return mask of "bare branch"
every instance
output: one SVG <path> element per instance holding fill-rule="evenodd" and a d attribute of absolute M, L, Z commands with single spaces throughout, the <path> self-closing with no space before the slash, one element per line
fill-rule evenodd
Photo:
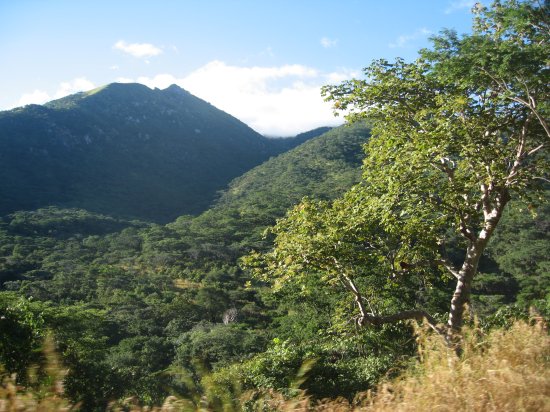
<path fill-rule="evenodd" d="M 459 272 L 454 266 L 450 260 L 446 258 L 441 258 L 443 259 L 440 259 L 436 262 L 442 265 L 457 279 L 459 279 Z"/>
<path fill-rule="evenodd" d="M 360 325 L 363 326 L 367 323 L 372 325 L 379 326 L 390 323 L 394 323 L 406 320 L 426 321 L 431 328 L 440 335 L 444 335 L 446 331 L 438 325 L 436 320 L 429 314 L 425 311 L 420 309 L 416 309 L 412 310 L 406 310 L 394 314 L 381 316 L 367 315 L 358 320 Z"/>
<path fill-rule="evenodd" d="M 504 185 L 508 186 L 512 183 L 512 179 L 516 176 L 522 164 L 524 156 L 524 152 L 527 134 L 527 128 L 529 123 L 531 119 L 531 116 L 528 116 L 520 132 L 519 136 L 519 140 L 515 158 L 509 174 Z"/>
<path fill-rule="evenodd" d="M 361 294 L 352 279 L 344 273 L 341 273 L 341 275 L 345 280 L 348 286 L 347 288 L 352 292 L 355 298 L 356 303 L 360 313 L 357 323 L 361 326 L 363 325 L 363 321 L 366 317 L 375 315 L 371 314 L 373 315 L 367 313 L 363 302 L 363 298 Z"/>
<path fill-rule="evenodd" d="M 463 236 L 465 238 L 471 242 L 475 242 L 475 236 L 471 229 L 468 226 L 466 222 L 466 218 L 464 217 L 462 213 L 459 215 L 460 223 L 460 232 Z"/>
<path fill-rule="evenodd" d="M 536 101 L 534 97 L 530 93 L 528 89 L 526 91 L 528 100 L 526 100 L 516 96 L 505 96 L 505 97 L 530 109 L 537 119 L 545 131 L 548 137 L 550 138 L 550 127 L 547 122 L 537 109 Z M 484 68 L 480 66 L 480 70 L 484 72 L 488 76 L 501 88 L 506 91 L 511 92 L 510 87 L 503 81 L 498 79 Z"/>
<path fill-rule="evenodd" d="M 426 320 L 430 327 L 440 335 L 444 335 L 444 330 L 437 326 L 437 321 L 429 314 L 423 310 L 409 310 L 396 313 L 395 314 L 382 316 L 374 314 L 371 307 L 371 314 L 367 313 L 363 301 L 366 300 L 370 307 L 370 302 L 362 296 L 357 287 L 351 278 L 343 272 L 341 272 L 341 281 L 349 291 L 353 293 L 358 308 L 360 313 L 356 323 L 360 326 L 365 326 L 366 323 L 379 326 L 388 323 L 395 323 L 404 320 L 415 320 L 419 321 Z M 335 264 L 339 265 L 336 258 L 333 257 Z"/>
<path fill-rule="evenodd" d="M 547 122 L 538 111 L 536 108 L 535 99 L 531 96 L 529 96 L 530 102 L 528 102 L 522 99 L 515 97 L 510 97 L 510 99 L 525 106 L 530 109 L 537 119 L 545 131 L 548 137 L 550 138 L 550 127 Z"/>
<path fill-rule="evenodd" d="M 545 144 L 540 144 L 540 145 L 536 147 L 528 152 L 527 152 L 525 156 L 530 156 L 535 153 L 541 149 L 545 147 Z"/>

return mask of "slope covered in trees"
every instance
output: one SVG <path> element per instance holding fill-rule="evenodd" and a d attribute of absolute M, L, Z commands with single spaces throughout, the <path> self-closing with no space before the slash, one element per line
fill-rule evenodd
<path fill-rule="evenodd" d="M 232 181 L 213 208 L 197 216 L 184 215 L 165 225 L 124 220 L 79 209 L 52 208 L 8 214 L 0 222 L 1 323 L 0 358 L 8 372 L 19 372 L 19 383 L 33 385 L 24 372 L 31 363 L 44 364 L 38 348 L 49 328 L 53 331 L 56 347 L 67 370 L 64 393 L 84 410 L 103 410 L 109 400 L 134 397 L 144 404 L 159 404 L 170 393 L 204 402 L 207 396 L 233 404 L 236 391 L 258 390 L 290 396 L 304 388 L 312 399 L 343 396 L 351 400 L 357 392 L 375 388 L 380 381 L 410 363 L 418 342 L 408 319 L 427 319 L 439 340 L 452 348 L 443 352 L 447 370 L 468 360 L 468 347 L 459 343 L 461 328 L 475 317 L 476 335 L 510 323 L 510 317 L 525 317 L 532 306 L 540 319 L 548 317 L 549 269 L 547 160 L 548 74 L 548 12 L 540 3 L 509 1 L 478 9 L 474 35 L 461 37 L 446 31 L 434 39 L 433 49 L 422 51 L 416 63 L 375 61 L 366 72 L 368 77 L 325 89 L 338 108 L 353 106 L 355 125 L 337 128 L 263 164 Z M 469 385 L 478 386 L 467 374 L 462 375 Z M 372 134 L 361 122 L 366 118 L 372 126 Z M 441 387 L 456 387 L 457 379 Z"/>
<path fill-rule="evenodd" d="M 152 90 L 143 85 L 114 83 L 87 93 L 81 93 L 50 102 L 43 106 L 32 105 L 0 113 L 0 216 L 19 210 L 28 210 L 50 206 L 75 207 L 115 216 L 160 222 L 167 222 L 182 214 L 203 212 L 214 200 L 217 192 L 225 187 L 230 180 L 268 159 L 303 142 L 303 136 L 296 139 L 269 139 L 260 135 L 238 120 L 175 85 L 163 90 Z"/>
<path fill-rule="evenodd" d="M 406 326 L 358 331 L 347 322 L 348 306 L 346 292 L 309 283 L 315 293 L 303 293 L 291 288 L 279 288 L 274 294 L 237 267 L 237 259 L 252 250 L 268 251 L 272 240 L 260 234 L 304 195 L 327 200 L 339 195 L 360 178 L 359 159 L 363 156 L 362 144 L 368 140 L 368 129 L 361 126 L 338 128 L 276 158 L 235 180 L 214 208 L 196 217 L 182 217 L 166 226 L 121 220 L 80 210 L 44 209 L 33 212 L 18 212 L 4 217 L 0 229 L 2 249 L 0 261 L 2 286 L 1 305 L 5 318 L 2 326 L 3 345 L 0 351 L 4 364 L 22 375 L 30 363 L 40 361 L 39 347 L 48 327 L 54 330 L 58 349 L 70 371 L 64 382 L 68 397 L 100 411 L 108 400 L 136 395 L 142 402 L 160 403 L 170 387 L 184 395 L 188 390 L 178 374 L 165 371 L 183 369 L 193 373 L 197 359 L 216 371 L 211 380 L 222 387 L 242 378 L 246 388 L 269 387 L 281 390 L 289 386 L 303 362 L 312 357 L 318 359 L 303 387 L 316 397 L 348 395 L 376 384 L 377 379 L 399 363 L 403 354 L 412 354 L 413 346 Z M 489 315 L 502 304 L 519 299 L 526 305 L 542 297 L 549 284 L 544 277 L 545 261 L 537 256 L 547 248 L 547 209 L 540 209 L 535 221 L 528 215 L 512 216 L 490 254 L 494 259 L 485 260 L 485 276 L 475 285 L 476 305 Z M 283 193 L 273 208 L 257 208 Z M 401 298 L 423 292 L 412 284 L 409 295 L 400 294 Z M 505 233 L 522 233 L 519 243 Z M 532 272 L 518 271 L 518 267 L 532 267 Z M 448 286 L 443 282 L 435 290 L 444 291 Z M 437 307 L 437 295 L 429 307 Z M 240 359 L 241 366 L 229 365 Z M 297 158 L 303 162 L 296 168 Z"/>
<path fill-rule="evenodd" d="M 2 323 L 5 346 L 0 351 L 3 360 L 10 359 L 9 369 L 23 374 L 30 362 L 39 360 L 39 354 L 30 349 L 38 346 L 47 328 L 52 328 L 57 336 L 58 347 L 71 371 L 66 379 L 66 391 L 71 398 L 85 403 L 88 408 L 101 408 L 108 400 L 128 396 L 137 396 L 144 401 L 159 402 L 168 393 L 163 388 L 178 387 L 178 380 L 169 374 L 163 377 L 159 373 L 170 366 L 193 370 L 193 359 L 203 359 L 209 367 L 220 366 L 262 351 L 273 334 L 271 330 L 273 304 L 261 298 L 262 289 L 245 284 L 250 280 L 237 266 L 237 259 L 254 247 L 268 248 L 269 242 L 262 239 L 261 233 L 304 195 L 326 199 L 340 194 L 357 181 L 363 144 L 370 135 L 365 127 L 343 127 L 311 140 L 305 144 L 258 167 L 230 185 L 233 189 L 239 187 L 239 196 L 226 192 L 214 208 L 196 217 L 184 216 L 165 226 L 119 219 L 78 209 L 48 208 L 30 212 L 19 211 L 4 217 L 0 226 L 1 242 L 0 272 L 2 311 L 10 311 L 9 322 Z M 267 205 L 284 188 L 286 194 L 272 208 L 258 209 L 258 204 Z M 29 347 L 28 357 L 19 352 L 22 347 Z M 15 325 L 20 329 L 20 335 L 12 335 Z M 104 377 L 100 382 L 95 377 L 100 375 Z"/>

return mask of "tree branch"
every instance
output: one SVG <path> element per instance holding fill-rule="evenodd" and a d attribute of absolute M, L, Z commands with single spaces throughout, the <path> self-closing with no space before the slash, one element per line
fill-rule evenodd
<path fill-rule="evenodd" d="M 522 164 L 524 156 L 524 152 L 526 140 L 527 132 L 527 128 L 531 118 L 532 117 L 528 116 L 520 132 L 519 140 L 515 158 L 513 164 L 511 168 L 508 176 L 507 176 L 505 185 L 508 186 L 512 183 L 512 179 L 516 176 Z"/>
<path fill-rule="evenodd" d="M 378 326 L 389 323 L 394 323 L 406 320 L 426 321 L 431 328 L 440 335 L 444 335 L 446 330 L 437 325 L 437 321 L 429 314 L 425 311 L 420 309 L 415 309 L 413 310 L 407 310 L 389 315 L 370 315 L 368 314 L 360 319 L 358 323 L 363 327 L 366 323 Z"/>
<path fill-rule="evenodd" d="M 437 261 L 436 262 L 444 266 L 454 277 L 458 279 L 459 277 L 459 272 L 454 266 L 450 260 L 446 258 L 442 258 Z"/>
<path fill-rule="evenodd" d="M 535 98 L 532 96 L 527 87 L 526 91 L 528 100 L 526 100 L 516 96 L 504 96 L 507 98 L 528 108 L 535 116 L 545 131 L 548 137 L 550 138 L 550 128 L 546 120 L 537 110 Z M 484 72 L 488 76 L 504 91 L 511 92 L 510 87 L 502 80 L 498 79 L 484 68 L 480 66 L 480 70 Z M 521 83 L 525 85 L 525 81 Z"/>
<path fill-rule="evenodd" d="M 545 144 L 540 144 L 540 145 L 532 149 L 528 152 L 527 152 L 525 156 L 530 156 L 535 153 L 541 149 L 545 147 Z"/>
<path fill-rule="evenodd" d="M 437 321 L 429 314 L 426 311 L 418 309 L 414 310 L 408 310 L 385 316 L 375 315 L 372 311 L 369 315 L 366 310 L 363 301 L 364 298 L 351 278 L 345 274 L 336 258 L 332 257 L 335 264 L 340 270 L 340 280 L 347 290 L 349 290 L 353 294 L 360 314 L 357 320 L 357 324 L 362 327 L 367 323 L 378 326 L 388 323 L 394 323 L 405 320 L 415 320 L 419 321 L 426 320 L 430 327 L 439 334 L 443 336 L 445 335 L 445 331 L 441 328 L 437 326 Z"/>

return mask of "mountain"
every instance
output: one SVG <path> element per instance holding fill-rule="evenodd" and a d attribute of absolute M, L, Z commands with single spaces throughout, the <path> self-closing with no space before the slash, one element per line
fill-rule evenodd
<path fill-rule="evenodd" d="M 49 206 L 74 207 L 115 216 L 160 222 L 167 222 L 182 214 L 196 214 L 206 209 L 229 181 L 266 160 L 303 142 L 303 138 L 289 139 L 267 139 L 235 118 L 175 85 L 163 90 L 151 89 L 139 84 L 119 84 L 115 83 L 84 93 L 78 93 L 43 105 L 31 105 L 0 113 L 0 214 Z"/>

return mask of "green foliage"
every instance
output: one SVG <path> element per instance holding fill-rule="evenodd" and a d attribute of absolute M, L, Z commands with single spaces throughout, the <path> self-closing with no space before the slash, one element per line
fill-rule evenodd
<path fill-rule="evenodd" d="M 548 215 L 550 211 L 550 205 L 546 203 L 535 209 L 527 203 L 515 205 L 509 209 L 504 217 L 506 224 L 495 235 L 494 241 L 489 250 L 489 254 L 497 263 L 501 270 L 512 275 L 518 284 L 519 290 L 517 296 L 518 303 L 526 306 L 536 301 L 550 301 L 550 245 L 548 241 L 549 230 Z M 543 195 L 548 200 L 548 190 Z"/>
<path fill-rule="evenodd" d="M 296 155 L 271 160 L 269 168 L 272 179 L 265 179 L 263 173 L 253 171 L 238 199 L 228 195 L 212 210 L 197 217 L 184 216 L 165 226 L 123 220 L 78 209 L 45 208 L 32 212 L 17 212 L 3 218 L 0 224 L 0 277 L 4 288 L 47 304 L 34 312 L 55 332 L 57 345 L 68 372 L 64 380 L 66 394 L 88 410 L 103 410 L 109 401 L 131 395 L 145 404 L 159 402 L 177 382 L 166 369 L 170 365 L 196 372 L 195 359 L 202 359 L 210 366 L 220 367 L 262 351 L 268 338 L 277 302 L 263 299 L 267 292 L 245 283 L 250 279 L 236 265 L 236 260 L 253 246 L 269 247 L 261 238 L 262 232 L 305 194 L 327 197 L 343 191 L 359 176 L 361 145 L 369 136 L 365 128 L 343 128 L 314 140 Z M 266 205 L 289 176 L 277 177 L 290 168 L 289 164 L 303 155 L 303 171 L 313 167 L 318 171 L 301 182 L 298 171 L 291 176 L 297 191 L 272 208 L 253 213 L 257 199 Z M 236 323 L 223 324 L 225 313 L 236 310 Z M 300 332 L 299 328 L 289 326 L 287 336 Z M 23 370 L 31 360 L 23 360 L 20 365 Z M 321 192 L 327 187 L 332 188 L 328 195 Z M 255 192 L 264 187 L 265 194 Z M 254 179 L 264 179 L 255 184 Z"/>
<path fill-rule="evenodd" d="M 12 293 L 0 294 L 0 363 L 8 373 L 17 375 L 18 382 L 23 383 L 27 383 L 27 370 L 33 364 L 37 363 L 40 359 L 40 346 L 45 335 L 44 320 L 37 309 L 37 305 L 30 302 L 24 298 Z"/>
<path fill-rule="evenodd" d="M 297 342 L 275 338 L 271 346 L 264 352 L 247 361 L 217 370 L 207 377 L 207 381 L 221 387 L 230 388 L 235 385 L 242 390 L 262 388 L 276 390 L 291 396 L 298 389 L 305 389 L 309 395 L 318 398 L 344 396 L 351 399 L 358 391 L 370 388 L 391 368 L 396 368 L 401 361 L 400 356 L 413 348 L 405 332 L 396 328 L 386 328 L 381 335 L 371 334 L 350 335 L 346 340 L 333 339 L 320 339 Z"/>
<path fill-rule="evenodd" d="M 225 364 L 238 361 L 248 356 L 249 354 L 261 352 L 265 346 L 265 340 L 261 332 L 244 328 L 244 325 L 234 323 L 224 324 L 219 324 L 199 323 L 190 330 L 177 338 L 175 342 L 176 350 L 176 355 L 174 359 L 175 365 L 180 366 L 190 365 L 194 361 L 200 361 L 209 369 Z"/>
<path fill-rule="evenodd" d="M 463 37 L 444 31 L 415 63 L 375 61 L 367 70 L 368 80 L 355 80 L 327 89 L 338 108 L 357 108 L 351 119 L 360 121 L 313 138 L 323 129 L 289 140 L 265 140 L 234 120 L 177 88 L 151 91 L 136 85 L 111 85 L 94 93 L 71 96 L 43 107 L 33 106 L 0 114 L 0 125 L 9 129 L 10 150 L 1 151 L 6 204 L 23 205 L 31 188 L 34 202 L 25 208 L 51 204 L 51 194 L 64 194 L 55 203 L 105 211 L 106 216 L 80 209 L 45 208 L 30 212 L 17 211 L 0 220 L 0 309 L 5 317 L 0 322 L 0 359 L 10 371 L 20 372 L 41 357 L 36 350 L 46 328 L 53 330 L 56 347 L 67 370 L 64 393 L 85 410 L 104 410 L 110 401 L 131 397 L 140 405 L 159 404 L 172 390 L 190 397 L 185 407 L 236 408 L 236 396 L 248 390 L 278 390 L 290 395 L 305 390 L 314 398 L 344 396 L 351 399 L 356 392 L 375 387 L 378 381 L 408 362 L 416 346 L 410 326 L 401 323 L 363 328 L 366 320 L 412 308 L 427 310 L 442 322 L 452 288 L 447 269 L 465 260 L 465 244 L 484 229 L 485 214 L 506 190 L 524 202 L 512 202 L 479 265 L 471 307 L 484 327 L 508 324 L 510 317 L 525 316 L 527 306 L 536 302 L 544 317 L 548 298 L 547 192 L 534 191 L 536 178 L 545 176 L 547 66 L 541 65 L 548 48 L 542 33 L 529 19 L 547 24 L 534 2 L 509 2 L 479 11 L 475 34 Z M 168 221 L 183 212 L 194 213 L 204 209 L 231 176 L 238 176 L 210 209 L 197 216 L 185 215 L 163 226 L 111 217 L 121 215 Z M 240 175 L 254 165 L 303 141 L 307 142 Z M 222 168 L 217 167 L 220 153 L 232 159 Z M 190 165 L 203 165 L 200 177 Z M 367 155 L 360 178 L 364 144 Z M 30 163 L 41 166 L 23 174 Z M 192 200 L 192 209 L 179 208 Z"/>
<path fill-rule="evenodd" d="M 143 404 L 158 403 L 172 388 L 180 390 L 181 383 L 169 370 L 186 369 L 196 381 L 201 374 L 195 359 L 215 368 L 212 380 L 232 389 L 237 382 L 248 389 L 263 385 L 281 389 L 293 387 L 297 372 L 307 360 L 315 359 L 302 386 L 316 396 L 353 395 L 354 391 L 369 387 L 414 348 L 407 329 L 378 328 L 357 334 L 349 318 L 354 315 L 353 301 L 345 290 L 320 281 L 321 273 L 301 278 L 301 287 L 282 282 L 276 294 L 236 266 L 236 260 L 250 249 L 267 250 L 274 236 L 262 240 L 261 233 L 305 193 L 313 198 L 330 198 L 346 190 L 360 175 L 361 144 L 369 137 L 364 128 L 343 127 L 311 141 L 292 152 L 272 160 L 231 185 L 242 188 L 238 196 L 229 190 L 214 209 L 197 217 L 184 216 L 165 226 L 129 222 L 80 210 L 51 208 L 30 212 L 18 212 L 4 218 L 0 225 L 0 274 L 4 286 L 0 298 L 12 305 L 24 296 L 33 296 L 33 300 L 22 299 L 27 314 L 40 322 L 32 329 L 36 334 L 24 334 L 26 344 L 37 350 L 42 332 L 47 326 L 55 332 L 57 348 L 68 371 L 64 379 L 65 393 L 88 410 L 104 410 L 109 401 L 132 395 Z M 445 283 L 437 279 L 429 283 L 418 282 L 423 276 L 397 278 L 388 284 L 371 269 L 371 257 L 363 247 L 369 242 L 382 242 L 372 235 L 367 211 L 348 207 L 361 192 L 356 189 L 334 203 L 309 199 L 280 224 L 298 228 L 307 220 L 302 240 L 311 237 L 320 263 L 322 250 L 329 250 L 331 241 L 345 242 L 336 251 L 359 279 L 362 288 L 371 288 L 367 297 L 377 310 L 394 310 L 416 303 L 437 312 L 444 312 Z M 497 242 L 499 255 L 491 254 L 495 260 L 521 249 L 536 251 L 536 239 L 544 238 L 544 231 L 521 236 L 521 248 L 516 237 Z M 40 357 L 39 351 L 21 352 L 16 329 L 6 328 L 5 345 L 13 344 L 20 371 Z M 253 213 L 256 204 L 268 204 L 286 180 L 296 187 L 294 194 L 272 208 Z M 300 173 L 287 164 L 303 157 L 303 171 L 315 167 L 317 171 L 300 181 Z M 267 342 L 275 337 L 286 345 L 285 351 L 276 345 L 262 354 Z M 225 312 L 236 308 L 236 323 L 223 324 Z M 503 220 L 511 225 L 510 233 L 517 231 L 515 214 Z M 547 209 L 541 207 L 536 222 L 546 222 Z M 522 224 L 527 231 L 542 227 L 530 224 L 530 218 Z M 503 273 L 496 262 L 490 269 L 499 276 Z M 336 221 L 323 219 L 334 212 L 340 217 Z M 509 300 L 514 300 L 518 291 L 507 291 Z M 243 369 L 229 364 L 240 361 Z M 357 239 L 347 232 L 352 227 Z M 260 173 L 268 165 L 270 173 Z M 339 172 L 350 177 L 340 179 Z M 385 267 L 378 261 L 379 271 Z M 351 211 L 353 219 L 346 218 Z"/>
<path fill-rule="evenodd" d="M 420 57 L 411 64 L 398 58 L 394 64 L 380 59 L 364 70 L 368 80 L 350 80 L 341 85 L 325 87 L 324 91 L 337 109 L 350 109 L 349 120 L 368 118 L 373 123 L 373 136 L 366 149 L 368 155 L 364 164 L 363 184 L 357 191 L 356 201 L 349 204 L 348 208 L 376 209 L 387 239 L 402 238 L 398 249 L 408 266 L 416 266 L 426 261 L 438 261 L 458 280 L 451 307 L 449 326 L 454 329 L 460 328 L 465 303 L 469 301 L 471 287 L 479 262 L 510 198 L 537 199 L 537 190 L 547 174 L 547 152 L 550 136 L 547 120 L 549 113 L 548 101 L 550 72 L 547 63 L 549 48 L 547 7 L 532 1 L 518 2 L 512 0 L 502 3 L 496 1 L 491 10 L 478 6 L 473 34 L 460 37 L 452 31 L 445 31 L 433 38 L 433 48 L 420 51 Z M 457 246 L 463 249 L 463 261 L 458 267 L 448 258 L 446 246 L 462 238 Z M 436 255 L 427 260 L 423 252 L 431 250 Z"/>

